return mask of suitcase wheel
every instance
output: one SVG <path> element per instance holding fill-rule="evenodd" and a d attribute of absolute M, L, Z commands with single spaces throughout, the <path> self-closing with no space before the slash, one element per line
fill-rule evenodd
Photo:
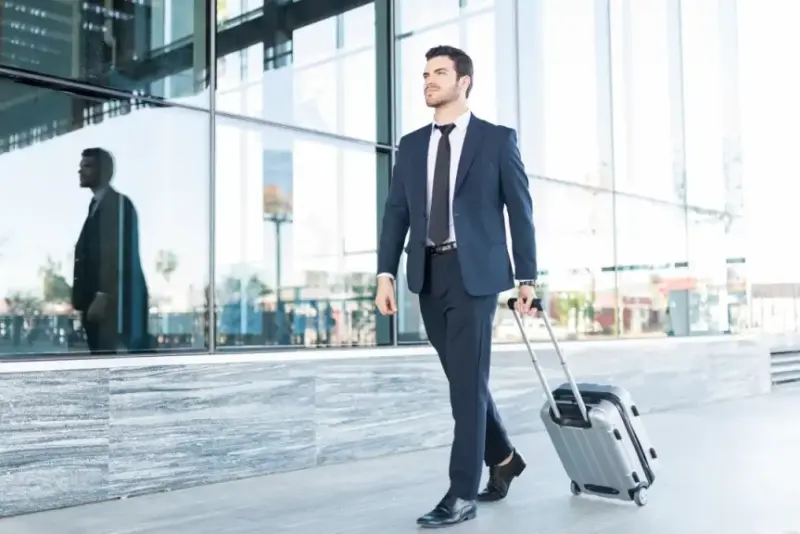
<path fill-rule="evenodd" d="M 640 507 L 642 507 L 646 505 L 648 501 L 648 496 L 647 487 L 641 486 L 634 492 L 633 497 L 634 502 Z"/>
<path fill-rule="evenodd" d="M 574 481 L 571 481 L 570 486 L 570 490 L 572 494 L 577 496 L 581 493 L 581 489 L 579 485 Z"/>

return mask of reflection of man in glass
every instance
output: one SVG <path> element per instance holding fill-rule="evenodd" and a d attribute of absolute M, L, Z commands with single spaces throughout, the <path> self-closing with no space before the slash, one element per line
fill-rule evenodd
<path fill-rule="evenodd" d="M 73 306 L 80 314 L 91 353 L 114 353 L 122 346 L 132 351 L 147 348 L 148 294 L 139 254 L 137 213 L 131 200 L 111 187 L 110 183 L 114 174 L 114 157 L 103 148 L 90 148 L 83 151 L 79 169 L 80 186 L 91 190 L 93 194 L 86 219 L 75 247 L 73 294 Z"/>

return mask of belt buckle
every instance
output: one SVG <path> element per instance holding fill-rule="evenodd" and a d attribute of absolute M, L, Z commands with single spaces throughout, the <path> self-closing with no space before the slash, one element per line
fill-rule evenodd
<path fill-rule="evenodd" d="M 435 246 L 430 247 L 430 254 L 435 256 L 449 252 L 457 248 L 455 242 L 450 242 Z"/>

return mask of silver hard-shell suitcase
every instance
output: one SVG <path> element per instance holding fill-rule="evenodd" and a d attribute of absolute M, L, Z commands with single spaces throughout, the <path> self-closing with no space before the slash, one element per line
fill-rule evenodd
<path fill-rule="evenodd" d="M 546 313 L 540 314 L 568 381 L 552 391 L 527 337 L 523 322 L 515 308 L 516 297 L 507 302 L 516 320 L 547 399 L 540 413 L 542 420 L 571 483 L 571 492 L 575 495 L 583 493 L 633 502 L 640 506 L 647 504 L 647 490 L 654 483 L 658 462 L 658 455 L 649 440 L 638 410 L 629 392 L 616 386 L 587 383 L 576 383 L 568 367 Z M 543 311 L 541 300 L 536 298 L 533 304 L 536 309 Z"/>

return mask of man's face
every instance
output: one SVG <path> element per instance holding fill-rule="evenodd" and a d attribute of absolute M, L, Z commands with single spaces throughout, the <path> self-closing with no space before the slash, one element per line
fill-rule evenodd
<path fill-rule="evenodd" d="M 79 173 L 80 187 L 87 188 L 97 187 L 99 184 L 99 170 L 96 163 L 93 158 L 86 157 L 82 157 L 79 166 Z"/>
<path fill-rule="evenodd" d="M 463 83 L 468 81 L 466 77 L 459 81 L 455 69 L 454 62 L 447 56 L 433 57 L 426 63 L 426 67 L 423 75 L 424 79 L 424 91 L 426 103 L 428 107 L 436 108 L 452 102 L 459 98 L 462 88 Z"/>

